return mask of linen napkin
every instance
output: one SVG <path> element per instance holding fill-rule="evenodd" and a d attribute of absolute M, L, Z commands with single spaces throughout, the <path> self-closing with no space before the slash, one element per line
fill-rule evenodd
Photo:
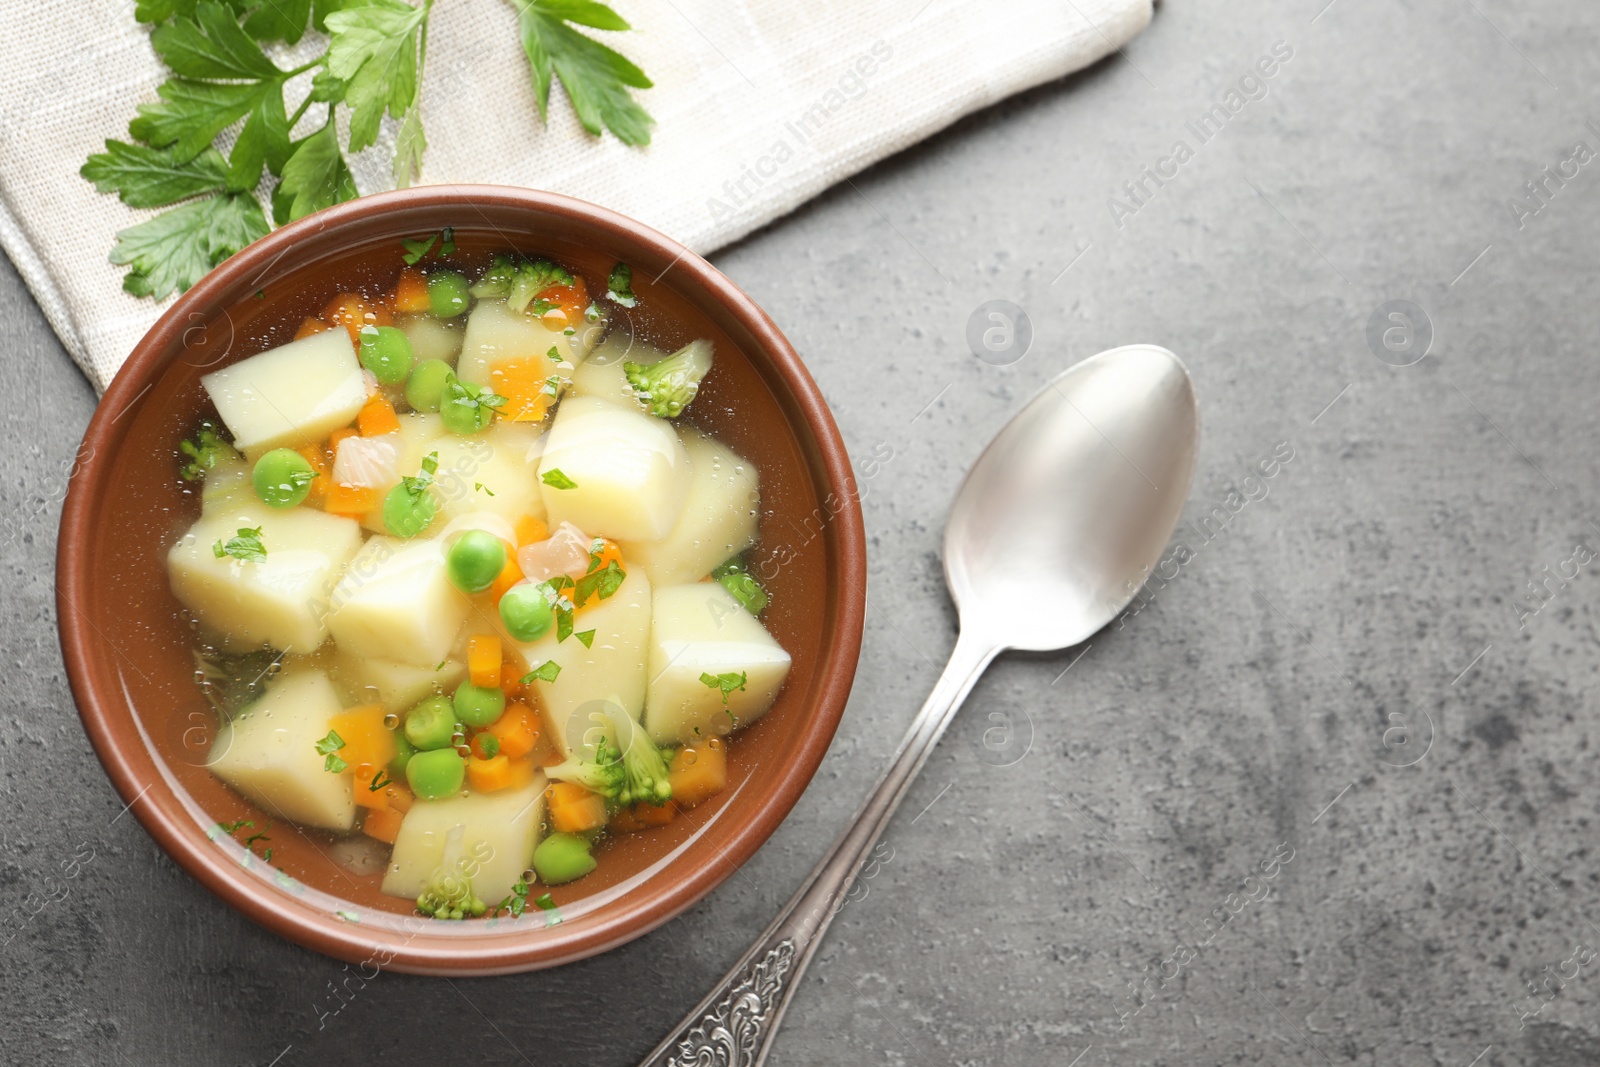
<path fill-rule="evenodd" d="M 617 0 L 613 5 L 635 31 L 602 36 L 647 72 L 656 85 L 638 96 L 657 121 L 651 146 L 639 149 L 586 135 L 557 89 L 552 95 L 549 126 L 540 125 L 512 4 L 490 0 L 449 0 L 433 7 L 421 104 L 429 143 L 419 184 L 502 183 L 562 192 L 632 215 L 703 254 L 730 243 L 871 164 L 998 100 L 1084 67 L 1117 50 L 1149 23 L 1152 0 Z M 153 100 L 164 72 L 127 0 L 39 0 L 23 18 L 11 18 L 0 51 L 0 241 L 70 353 L 101 391 L 166 305 L 126 295 L 120 270 L 106 260 L 116 232 L 155 213 L 128 208 L 79 177 L 78 168 L 108 137 L 123 138 L 137 103 Z M 362 193 L 389 188 L 394 126 L 388 118 L 378 145 L 351 160 Z M 321 46 L 306 39 L 298 52 L 309 55 Z"/>

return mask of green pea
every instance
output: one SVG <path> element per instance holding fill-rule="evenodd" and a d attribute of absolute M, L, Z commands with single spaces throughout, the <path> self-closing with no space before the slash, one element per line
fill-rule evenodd
<path fill-rule="evenodd" d="M 385 528 L 394 536 L 407 539 L 417 536 L 431 524 L 437 512 L 437 505 L 431 493 L 425 489 L 414 492 L 403 482 L 390 489 L 383 502 L 382 517 Z"/>
<path fill-rule="evenodd" d="M 445 427 L 454 433 L 465 436 L 480 432 L 488 426 L 493 416 L 493 409 L 478 399 L 486 391 L 478 386 L 458 380 L 453 373 L 446 380 L 442 393 L 439 410 Z"/>
<path fill-rule="evenodd" d="M 411 757 L 417 753 L 418 749 L 411 742 L 403 731 L 398 730 L 393 733 L 396 753 L 388 765 L 389 777 L 397 779 L 404 776 L 406 767 Z"/>
<path fill-rule="evenodd" d="M 425 699 L 412 708 L 406 715 L 403 732 L 404 740 L 416 749 L 426 751 L 448 748 L 456 731 L 457 717 L 451 701 L 443 696 L 434 696 Z"/>
<path fill-rule="evenodd" d="M 316 472 L 305 458 L 292 449 L 280 448 L 267 452 L 256 462 L 252 474 L 253 486 L 258 497 L 271 508 L 280 509 L 296 506 L 306 498 Z"/>
<path fill-rule="evenodd" d="M 484 727 L 496 721 L 505 709 L 505 696 L 502 689 L 475 686 L 470 681 L 461 683 L 454 695 L 454 716 L 467 725 L 473 727 Z"/>
<path fill-rule="evenodd" d="M 504 543 L 497 537 L 487 531 L 474 529 L 464 532 L 450 548 L 447 557 L 447 574 L 456 587 L 469 594 L 481 593 L 492 585 L 505 566 L 507 555 Z"/>
<path fill-rule="evenodd" d="M 360 329 L 359 360 L 362 366 L 374 374 L 381 385 L 396 385 L 407 380 L 413 361 L 413 353 L 409 338 L 402 330 L 390 326 L 379 327 L 368 324 Z"/>
<path fill-rule="evenodd" d="M 454 375 L 449 363 L 436 359 L 428 359 L 417 362 L 411 372 L 405 388 L 405 398 L 412 408 L 418 411 L 439 411 L 447 380 Z"/>
<path fill-rule="evenodd" d="M 412 791 L 421 799 L 438 799 L 460 793 L 465 779 L 465 760 L 450 747 L 416 753 L 407 763 L 406 772 L 407 781 Z"/>
<path fill-rule="evenodd" d="M 432 314 L 441 318 L 452 318 L 467 310 L 470 301 L 469 286 L 465 277 L 456 271 L 437 271 L 428 276 L 428 292 Z"/>
<path fill-rule="evenodd" d="M 591 872 L 598 865 L 590 852 L 590 842 L 582 836 L 569 833 L 550 834 L 536 849 L 533 858 L 533 868 L 542 882 L 553 886 L 573 881 Z"/>
<path fill-rule="evenodd" d="M 534 641 L 548 632 L 554 620 L 552 601 L 553 597 L 545 583 L 533 584 L 525 582 L 514 586 L 503 595 L 499 602 L 499 610 L 502 621 L 508 631 L 516 640 L 524 642 Z"/>

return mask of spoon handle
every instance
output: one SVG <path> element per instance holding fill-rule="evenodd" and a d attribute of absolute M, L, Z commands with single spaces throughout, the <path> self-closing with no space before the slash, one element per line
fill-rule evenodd
<path fill-rule="evenodd" d="M 1001 649 L 963 631 L 942 674 L 912 724 L 890 764 L 857 814 L 784 908 L 723 979 L 639 1065 L 647 1067 L 761 1067 L 791 996 L 831 920 L 849 900 L 849 891 L 908 788 L 981 673 Z"/>

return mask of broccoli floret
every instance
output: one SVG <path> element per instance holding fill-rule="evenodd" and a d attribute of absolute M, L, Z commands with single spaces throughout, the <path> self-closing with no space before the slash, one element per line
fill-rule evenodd
<path fill-rule="evenodd" d="M 520 265 L 507 295 L 507 306 L 513 311 L 524 312 L 538 294 L 554 286 L 572 285 L 573 276 L 563 268 L 547 259 L 540 259 L 532 262 L 525 262 Z"/>
<path fill-rule="evenodd" d="M 511 257 L 504 255 L 496 255 L 493 260 L 490 267 L 478 282 L 470 287 L 470 293 L 475 297 L 481 299 L 490 299 L 503 298 L 509 293 L 516 275 L 516 266 Z"/>
<path fill-rule="evenodd" d="M 586 759 L 576 755 L 571 756 L 563 763 L 546 769 L 547 776 L 552 779 L 577 784 L 608 799 L 616 799 L 625 786 L 625 773 L 621 755 L 615 746 L 607 739 L 602 739 L 597 745 L 593 759 Z"/>
<path fill-rule="evenodd" d="M 230 442 L 225 439 L 211 421 L 201 423 L 193 440 L 183 440 L 179 446 L 180 452 L 190 459 L 180 468 L 180 476 L 185 480 L 202 479 L 207 471 L 212 470 L 223 457 L 235 451 Z"/>
<path fill-rule="evenodd" d="M 713 346 L 709 340 L 702 339 L 690 343 L 664 359 L 652 364 L 624 363 L 624 370 L 629 384 L 640 398 L 648 402 L 651 412 L 658 417 L 671 418 L 678 416 L 694 400 L 702 380 L 713 365 Z"/>
<path fill-rule="evenodd" d="M 660 805 L 670 799 L 672 794 L 666 762 L 661 751 L 649 738 L 644 730 L 632 725 L 628 745 L 623 755 L 624 782 L 617 800 L 621 804 L 648 802 Z"/>
<path fill-rule="evenodd" d="M 471 880 L 458 870 L 448 870 L 441 868 L 433 874 L 415 902 L 417 910 L 426 915 L 443 920 L 459 920 L 470 916 L 481 916 L 487 909 L 487 905 L 473 894 Z"/>

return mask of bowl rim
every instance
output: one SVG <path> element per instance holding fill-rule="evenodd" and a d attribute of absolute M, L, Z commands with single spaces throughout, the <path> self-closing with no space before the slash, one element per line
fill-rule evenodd
<path fill-rule="evenodd" d="M 788 340 L 752 298 L 697 253 L 641 222 L 595 204 L 565 195 L 511 186 L 449 184 L 378 193 L 328 208 L 274 230 L 220 264 L 174 302 L 136 345 L 106 391 L 89 422 L 70 480 L 59 528 L 56 572 L 58 625 L 68 680 L 86 734 L 118 793 L 159 846 L 193 877 L 246 917 L 287 939 L 338 959 L 416 974 L 459 976 L 506 974 L 560 965 L 609 950 L 652 930 L 698 902 L 747 861 L 789 813 L 813 777 L 836 731 L 854 680 L 865 618 L 866 554 L 864 526 L 848 453 L 819 388 Z M 107 656 L 97 647 L 85 607 L 92 601 L 90 537 L 119 442 L 134 420 L 123 419 L 182 352 L 181 339 L 194 314 L 222 303 L 243 280 L 267 268 L 305 235 L 344 228 L 367 230 L 398 209 L 447 211 L 486 205 L 515 208 L 556 217 L 655 255 L 691 280 L 680 288 L 731 316 L 755 342 L 749 358 L 776 371 L 799 418 L 790 419 L 820 490 L 836 495 L 840 505 L 828 524 L 837 568 L 828 578 L 836 614 L 822 621 L 826 636 L 816 681 L 818 695 L 798 746 L 779 773 L 761 779 L 765 798 L 753 818 L 736 828 L 719 864 L 704 864 L 671 883 L 617 903 L 616 914 L 587 917 L 575 934 L 552 926 L 539 939 L 492 933 L 420 945 L 397 930 L 344 922 L 284 896 L 262 894 L 255 877 L 198 834 L 167 771 L 138 736 L 139 725 L 115 681 Z"/>

